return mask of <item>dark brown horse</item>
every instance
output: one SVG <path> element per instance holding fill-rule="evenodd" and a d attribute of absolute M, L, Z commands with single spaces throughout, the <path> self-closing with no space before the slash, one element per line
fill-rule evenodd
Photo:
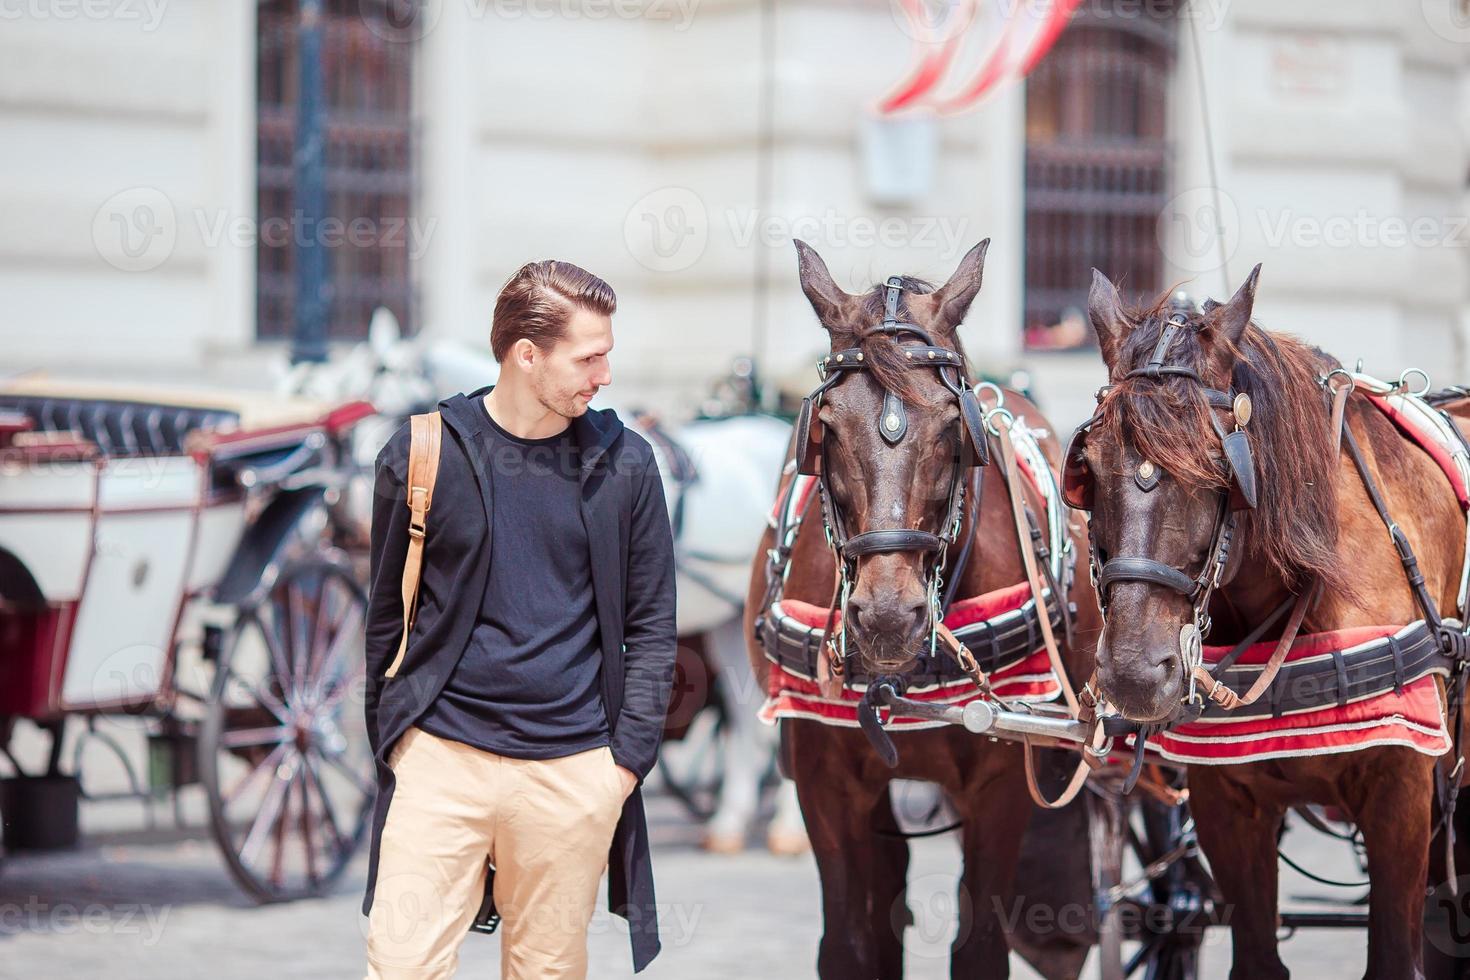
<path fill-rule="evenodd" d="M 902 976 L 908 842 L 874 831 L 892 825 L 887 784 L 893 777 L 931 781 L 944 789 L 963 823 L 959 933 L 950 953 L 952 977 L 1002 977 L 1009 971 L 1002 914 L 1011 912 L 1014 872 L 1031 810 L 1019 746 L 980 739 L 957 727 L 897 733 L 898 766 L 889 769 L 859 730 L 804 720 L 785 720 L 788 760 L 821 877 L 824 928 L 818 955 L 818 973 L 833 980 Z M 964 437 L 955 397 L 931 371 L 905 370 L 903 346 L 914 338 L 868 331 L 885 316 L 884 287 L 851 296 L 836 285 L 816 251 L 798 242 L 800 282 L 836 352 L 859 347 L 871 369 L 853 373 L 825 395 L 820 413 L 827 479 L 849 534 L 896 527 L 940 533 L 954 462 Z M 849 607 L 849 643 L 868 675 L 901 674 L 913 668 L 917 649 L 929 646 L 924 554 L 890 550 L 858 558 Z M 987 475 L 978 510 L 967 505 L 957 543 L 973 538 L 972 554 L 959 585 L 959 596 L 974 596 L 1027 580 L 1005 486 L 999 477 Z M 963 355 L 957 331 L 980 287 L 986 242 L 968 252 L 951 279 L 939 288 L 905 277 L 898 317 L 923 329 L 936 345 Z M 827 608 L 833 594 L 837 566 L 819 527 L 807 527 L 797 538 L 784 595 Z M 1099 624 L 1086 575 L 1071 596 L 1083 613 L 1075 625 L 1076 647 L 1065 651 L 1071 677 L 1087 677 Z M 765 554 L 774 541 L 768 530 L 753 566 L 746 614 L 751 663 L 764 690 L 769 667 L 753 627 L 766 591 Z M 880 437 L 877 426 L 886 391 L 902 397 L 908 430 L 896 445 Z M 1033 424 L 1043 424 L 1041 414 L 1019 394 L 1007 391 L 1006 406 Z M 1043 447 L 1054 470 L 1059 459 L 1058 440 L 1048 433 Z M 1040 498 L 1027 500 L 1034 512 L 1043 513 Z"/>
<path fill-rule="evenodd" d="M 1245 429 L 1254 460 L 1255 507 L 1241 511 L 1224 580 L 1209 601 L 1212 643 L 1233 644 L 1315 582 L 1321 590 L 1306 612 L 1302 632 L 1409 623 L 1422 618 L 1393 545 L 1345 448 L 1339 451 L 1321 380 L 1339 366 L 1330 357 L 1287 335 L 1263 330 L 1251 322 L 1259 265 L 1229 302 L 1188 315 L 1169 341 L 1159 343 L 1170 318 L 1164 302 L 1151 309 L 1125 308 L 1111 282 L 1095 271 L 1089 306 L 1112 387 L 1104 394 L 1082 455 L 1093 484 L 1092 527 L 1098 559 L 1138 558 L 1194 575 L 1206 565 L 1223 495 L 1235 489 L 1205 390 L 1246 393 L 1253 403 Z M 1418 974 L 1431 822 L 1435 759 L 1406 747 L 1383 746 L 1352 752 L 1231 765 L 1190 767 L 1187 781 L 1199 839 L 1231 912 L 1234 979 L 1286 977 L 1277 949 L 1277 838 L 1286 808 L 1308 803 L 1337 806 L 1351 815 L 1363 833 L 1371 882 L 1367 976 L 1400 977 Z M 1179 717 L 1186 684 L 1179 639 L 1195 613 L 1190 598 L 1162 582 L 1126 575 L 1104 586 L 1108 624 L 1097 650 L 1099 688 L 1112 705 L 1135 722 L 1167 722 Z M 1393 515 L 1414 547 L 1431 595 L 1445 615 L 1454 615 L 1465 535 L 1464 518 L 1442 472 L 1360 396 L 1347 399 L 1345 419 Z M 1137 373 L 1158 360 L 1186 373 Z"/>

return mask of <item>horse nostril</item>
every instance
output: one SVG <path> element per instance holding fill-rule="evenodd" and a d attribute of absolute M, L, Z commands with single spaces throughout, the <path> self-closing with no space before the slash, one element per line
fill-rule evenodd
<path fill-rule="evenodd" d="M 926 605 L 922 600 L 914 603 L 906 603 L 900 600 L 886 603 L 870 608 L 862 601 L 854 597 L 849 599 L 849 613 L 858 627 L 865 632 L 886 634 L 906 638 L 923 626 L 926 621 Z"/>

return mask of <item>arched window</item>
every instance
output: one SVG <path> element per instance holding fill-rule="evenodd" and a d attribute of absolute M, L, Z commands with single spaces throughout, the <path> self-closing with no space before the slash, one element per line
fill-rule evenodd
<path fill-rule="evenodd" d="M 1025 309 L 1026 347 L 1033 349 L 1068 347 L 1094 342 L 1085 314 L 1090 267 L 1095 266 L 1122 284 L 1125 296 L 1151 296 L 1165 286 L 1155 224 L 1169 192 L 1170 148 L 1166 138 L 1169 79 L 1173 61 L 1176 26 L 1171 1 L 1081 4 L 1072 23 L 1027 82 L 1025 196 L 1026 220 Z"/>
<path fill-rule="evenodd" d="M 326 146 L 328 220 L 311 229 L 294 212 L 293 155 L 296 137 L 299 8 L 296 0 L 261 0 L 258 15 L 258 159 L 257 334 L 262 340 L 291 337 L 295 317 L 294 242 L 305 234 L 326 245 L 333 295 L 328 337 L 334 340 L 364 338 L 372 310 L 381 304 L 392 309 L 405 333 L 413 332 L 415 305 L 409 258 L 418 242 L 411 226 L 413 193 L 411 73 L 414 43 L 388 8 L 399 0 L 327 0 L 323 5 L 322 63 Z"/>

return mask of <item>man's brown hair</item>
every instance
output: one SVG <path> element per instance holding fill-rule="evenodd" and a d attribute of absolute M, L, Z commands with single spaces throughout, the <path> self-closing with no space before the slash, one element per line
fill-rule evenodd
<path fill-rule="evenodd" d="M 539 349 L 549 350 L 562 338 L 574 307 L 609 316 L 615 314 L 617 301 L 612 287 L 602 279 L 569 262 L 549 260 L 526 263 L 510 277 L 497 298 L 492 320 L 491 347 L 496 361 L 503 363 L 514 343 L 523 337 L 532 341 Z"/>

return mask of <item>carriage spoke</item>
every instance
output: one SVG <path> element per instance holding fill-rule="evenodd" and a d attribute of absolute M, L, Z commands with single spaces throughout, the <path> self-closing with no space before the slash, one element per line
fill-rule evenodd
<path fill-rule="evenodd" d="M 276 726 L 250 728 L 222 732 L 219 742 L 223 747 L 230 748 L 256 747 L 266 745 L 282 744 L 290 740 L 295 730 L 291 726 Z"/>
<path fill-rule="evenodd" d="M 251 824 L 244 841 L 239 850 L 240 859 L 248 865 L 253 863 L 257 854 L 264 843 L 265 837 L 279 821 L 280 815 L 285 803 L 285 799 L 295 779 L 295 769 L 285 776 L 280 775 L 278 766 L 276 776 L 267 791 L 265 799 Z"/>
<path fill-rule="evenodd" d="M 343 628 L 339 630 L 333 638 L 330 647 L 317 663 L 317 672 L 325 672 L 325 668 L 339 660 L 342 649 L 361 640 L 357 628 L 362 619 L 363 611 L 361 606 L 354 604 L 345 620 L 350 620 L 350 628 L 345 622 Z M 322 698 L 318 706 L 324 706 L 341 698 L 335 689 L 331 694 Z M 312 691 L 318 691 L 323 686 L 317 683 L 317 673 L 314 672 L 311 683 Z M 345 688 L 346 684 L 339 687 Z"/>
<path fill-rule="evenodd" d="M 320 879 L 317 870 L 316 853 L 312 831 L 312 813 L 310 804 L 307 775 L 303 771 L 299 780 L 301 813 L 301 832 L 305 856 L 306 874 L 309 882 L 316 886 Z M 306 766 L 306 761 L 303 755 L 303 770 Z"/>
<path fill-rule="evenodd" d="M 306 781 L 314 786 L 318 797 L 321 801 L 325 826 L 332 836 L 335 851 L 340 853 L 346 849 L 348 842 L 342 833 L 329 796 L 320 776 L 309 756 L 304 760 Z"/>
<path fill-rule="evenodd" d="M 323 575 L 317 592 L 314 613 L 312 639 L 306 651 L 306 663 L 303 678 L 303 687 L 309 689 L 315 676 L 320 658 L 319 652 L 335 638 L 328 627 L 331 618 L 328 614 L 331 583 L 335 581 L 335 576 Z"/>
<path fill-rule="evenodd" d="M 283 703 L 268 692 L 265 688 L 252 684 L 240 675 L 231 667 L 226 667 L 228 679 L 233 679 L 256 703 L 270 712 L 284 725 L 292 724 L 292 715 L 290 709 Z"/>
<path fill-rule="evenodd" d="M 282 648 L 279 634 L 279 616 L 273 612 L 268 625 L 257 615 L 256 620 L 267 647 L 273 669 L 280 681 L 283 695 L 287 693 L 286 681 L 290 674 L 286 650 Z"/>
<path fill-rule="evenodd" d="M 308 638 L 307 614 L 304 607 L 305 601 L 297 582 L 292 580 L 286 584 L 286 636 L 290 667 L 290 686 L 292 699 L 298 699 L 302 688 L 305 664 L 310 655 L 310 642 Z"/>
<path fill-rule="evenodd" d="M 282 795 L 281 806 L 272 826 L 274 833 L 274 850 L 272 856 L 270 878 L 272 884 L 279 892 L 284 884 L 284 861 L 286 846 L 286 837 L 290 812 L 291 797 L 298 771 L 293 769 Z"/>
<path fill-rule="evenodd" d="M 230 790 L 220 794 L 225 810 L 235 801 L 248 785 L 252 784 L 260 773 L 272 770 L 277 767 L 289 746 L 289 742 L 278 745 L 263 759 L 242 776 L 238 782 Z"/>
<path fill-rule="evenodd" d="M 366 797 L 371 797 L 376 791 L 376 786 L 364 778 L 362 774 L 354 770 L 337 755 L 322 752 L 321 757 L 329 764 L 345 775 L 352 784 Z"/>

